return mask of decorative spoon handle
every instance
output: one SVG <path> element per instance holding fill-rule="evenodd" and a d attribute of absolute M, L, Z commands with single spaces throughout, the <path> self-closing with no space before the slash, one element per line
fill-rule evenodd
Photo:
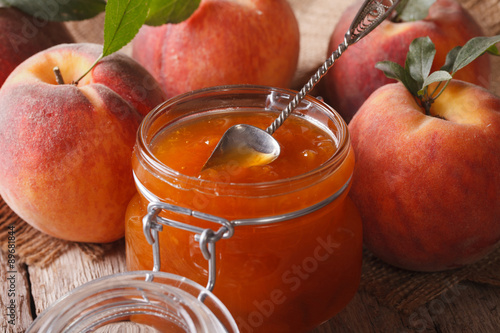
<path fill-rule="evenodd" d="M 394 8 L 399 4 L 400 0 L 366 0 L 361 7 L 345 35 L 343 43 L 339 44 L 338 48 L 334 51 L 318 69 L 315 73 L 301 89 L 287 106 L 266 130 L 271 136 L 283 123 L 302 100 L 314 87 L 333 65 L 335 62 L 349 46 L 355 43 L 368 34 L 384 20 L 385 20 Z"/>

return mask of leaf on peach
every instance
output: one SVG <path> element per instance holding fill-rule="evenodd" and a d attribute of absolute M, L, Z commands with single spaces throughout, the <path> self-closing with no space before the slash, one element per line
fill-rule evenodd
<path fill-rule="evenodd" d="M 413 40 L 409 47 L 409 51 L 407 55 L 405 66 L 408 70 L 412 78 L 416 80 L 418 86 L 422 86 L 426 78 L 429 76 L 433 62 L 436 52 L 435 46 L 434 45 L 429 37 L 421 37 Z"/>
<path fill-rule="evenodd" d="M 492 45 L 491 47 L 487 49 L 487 51 L 488 53 L 493 55 L 500 56 L 500 54 L 499 49 L 495 46 L 497 45 Z"/>
<path fill-rule="evenodd" d="M 471 39 L 457 52 L 455 60 L 453 61 L 452 74 L 456 73 L 459 70 L 466 66 L 473 61 L 478 57 L 487 52 L 498 55 L 498 50 L 495 46 L 495 44 L 500 42 L 500 35 L 489 37 L 476 37 Z"/>
<path fill-rule="evenodd" d="M 386 76 L 402 82 L 409 91 L 426 111 L 426 114 L 430 114 L 430 107 L 436 98 L 438 98 L 444 90 L 455 73 L 469 64 L 477 58 L 486 52 L 497 55 L 500 55 L 495 45 L 500 42 L 500 35 L 489 37 L 475 37 L 468 41 L 463 47 L 459 46 L 455 47 L 448 53 L 444 64 L 439 71 L 430 73 L 431 68 L 436 52 L 434 44 L 429 37 L 419 37 L 412 41 L 406 59 L 404 68 L 398 64 L 388 61 L 378 62 L 375 67 L 383 71 Z M 439 83 L 431 93 L 429 90 L 429 85 L 438 82 L 447 82 L 444 86 Z"/>
<path fill-rule="evenodd" d="M 440 70 L 443 70 L 449 73 L 451 73 L 452 72 L 454 63 L 459 51 L 462 47 L 460 46 L 458 46 L 449 51 L 446 57 L 445 63 L 441 68 Z"/>
<path fill-rule="evenodd" d="M 183 2 L 179 0 L 166 0 L 162 1 L 152 0 L 108 0 L 105 9 L 104 35 L 103 52 L 90 68 L 78 79 L 72 83 L 77 84 L 83 77 L 89 73 L 92 69 L 102 58 L 119 50 L 131 41 L 146 22 L 148 18 L 157 23 L 164 20 L 164 23 L 175 22 L 186 19 L 198 6 L 201 0 L 187 0 Z M 80 2 L 86 0 L 76 0 Z M 88 0 L 92 2 L 97 0 Z"/>
<path fill-rule="evenodd" d="M 423 96 L 425 92 L 424 88 L 429 86 L 430 84 L 438 82 L 447 81 L 448 81 L 452 79 L 452 75 L 446 71 L 442 70 L 440 70 L 434 72 L 427 77 L 425 79 L 422 85 L 422 89 L 419 90 L 418 93 L 419 96 Z"/>
<path fill-rule="evenodd" d="M 103 56 L 111 54 L 117 51 L 130 42 L 134 37 L 145 22 L 148 11 L 148 5 L 147 0 L 129 0 L 125 1 L 121 0 L 109 0 L 106 7 L 106 10 L 104 26 L 104 35 Z"/>
<path fill-rule="evenodd" d="M 178 23 L 185 20 L 190 17 L 193 12 L 197 9 L 201 1 L 202 0 L 150 0 L 149 11 L 146 19 L 145 24 L 153 26 L 157 26 L 169 23 Z"/>
<path fill-rule="evenodd" d="M 393 79 L 397 80 L 404 84 L 407 89 L 414 95 L 416 95 L 420 89 L 416 81 L 414 80 L 406 69 L 400 65 L 394 62 L 390 61 L 382 61 L 377 63 L 376 63 L 375 67 L 380 70 L 382 70 L 387 77 Z"/>
<path fill-rule="evenodd" d="M 395 21 L 399 21 L 410 22 L 417 21 L 425 19 L 428 15 L 430 6 L 437 0 L 402 0 L 396 9 L 396 16 Z"/>

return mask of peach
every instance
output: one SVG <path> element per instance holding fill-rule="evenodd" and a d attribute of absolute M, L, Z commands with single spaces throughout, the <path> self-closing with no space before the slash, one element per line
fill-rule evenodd
<path fill-rule="evenodd" d="M 217 0 L 202 0 L 198 9 L 186 20 L 178 24 L 167 24 L 157 27 L 143 26 L 133 42 L 133 57 L 154 75 L 160 83 L 169 97 L 193 90 L 211 86 L 235 84 L 255 84 L 289 88 L 297 67 L 300 46 L 298 24 L 292 9 L 286 0 L 241 0 L 237 1 Z"/>
<path fill-rule="evenodd" d="M 481 87 L 457 80 L 451 80 L 448 86 L 430 108 L 428 116 L 401 83 L 388 84 L 376 90 L 361 107 L 349 124 L 353 147 L 357 160 L 350 195 L 361 213 L 363 222 L 363 236 L 366 247 L 383 260 L 395 266 L 418 271 L 435 271 L 455 268 L 475 262 L 493 249 L 500 240 L 500 159 L 500 98 Z"/>
<path fill-rule="evenodd" d="M 7 8 L 0 8 L 0 28 L 2 31 L 0 34 L 0 88 L 8 76 L 20 63 L 36 53 L 52 46 L 64 43 L 70 43 L 74 40 L 63 23 L 57 22 L 44 22 L 39 20 L 12 7 Z"/>
<path fill-rule="evenodd" d="M 72 241 L 93 242 L 111 242 L 124 236 L 124 216 L 127 205 L 135 191 L 130 160 L 137 130 L 143 115 L 166 98 L 160 87 L 147 71 L 130 57 L 116 53 L 104 58 L 76 85 L 71 83 L 88 70 L 102 51 L 102 46 L 94 44 L 61 44 L 34 55 L 18 66 L 7 79 L 0 90 L 0 171 L 0 194 L 8 205 L 22 218 L 39 230 L 55 237 Z M 57 84 L 53 70 L 55 66 L 59 67 L 65 84 Z"/>
<path fill-rule="evenodd" d="M 367 36 L 355 44 L 350 46 L 326 75 L 321 83 L 325 99 L 333 107 L 349 122 L 358 109 L 374 90 L 386 84 L 395 81 L 388 78 L 380 71 L 375 69 L 375 64 L 380 61 L 389 60 L 404 66 L 406 55 L 410 44 L 416 37 L 429 36 L 436 46 L 436 52 L 434 64 L 431 71 L 435 71 L 444 65 L 447 53 L 456 46 L 462 46 L 473 37 L 483 35 L 482 31 L 471 15 L 458 3 L 453 0 L 438 0 L 429 8 L 429 14 L 425 19 L 411 22 L 394 22 L 387 20 L 383 22 Z M 467 67 L 456 73 L 455 78 L 488 88 L 490 83 L 490 62 L 488 56 L 482 56 Z M 345 33 L 361 4 L 357 3 L 350 6 L 341 17 L 332 34 L 328 50 L 330 54 L 342 42 Z"/>

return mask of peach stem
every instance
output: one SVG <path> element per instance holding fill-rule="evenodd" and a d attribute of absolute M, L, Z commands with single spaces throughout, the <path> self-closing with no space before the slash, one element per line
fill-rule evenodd
<path fill-rule="evenodd" d="M 64 81 L 60 70 L 57 66 L 53 68 L 54 73 L 56 78 L 56 82 L 61 85 L 62 84 L 64 84 Z"/>

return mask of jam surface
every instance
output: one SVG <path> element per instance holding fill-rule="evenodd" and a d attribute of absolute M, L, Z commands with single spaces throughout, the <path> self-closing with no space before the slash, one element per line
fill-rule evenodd
<path fill-rule="evenodd" d="M 280 144 L 281 152 L 278 158 L 269 164 L 244 168 L 239 168 L 237 163 L 221 167 L 224 171 L 231 170 L 232 172 L 220 172 L 220 168 L 208 169 L 200 174 L 200 171 L 226 130 L 230 127 L 237 124 L 249 124 L 265 130 L 272 123 L 276 116 L 257 112 L 239 112 L 230 116 L 225 113 L 214 113 L 210 118 L 191 121 L 188 126 L 178 125 L 173 128 L 167 128 L 155 137 L 150 147 L 156 158 L 171 168 L 185 175 L 215 181 L 237 183 L 246 183 L 267 182 L 291 177 L 303 174 L 318 167 L 328 160 L 338 150 L 334 138 L 324 130 L 292 114 L 273 135 Z"/>

